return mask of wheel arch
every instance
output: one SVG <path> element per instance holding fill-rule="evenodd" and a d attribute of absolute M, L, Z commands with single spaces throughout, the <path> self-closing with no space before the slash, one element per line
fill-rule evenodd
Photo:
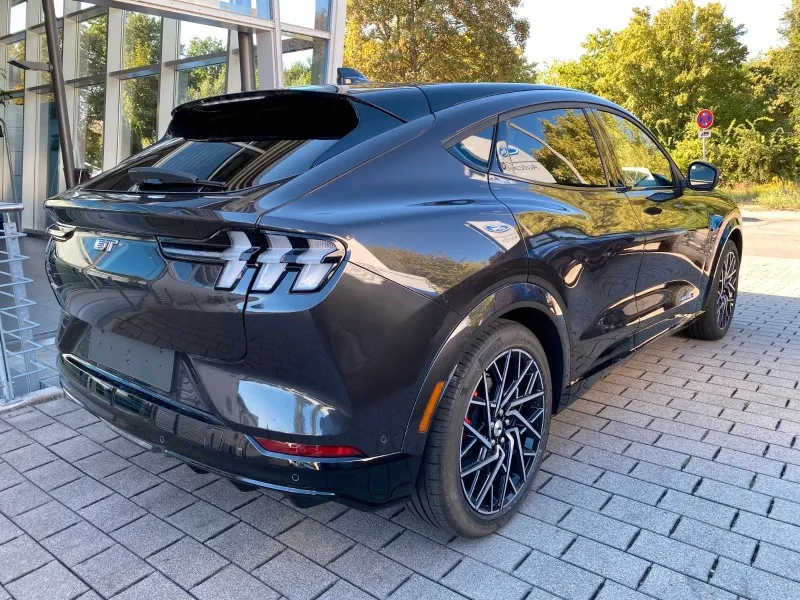
<path fill-rule="evenodd" d="M 741 220 L 739 214 L 735 214 L 730 216 L 724 225 L 718 239 L 714 252 L 714 257 L 707 272 L 704 274 L 706 283 L 703 298 L 703 307 L 712 288 L 711 283 L 724 247 L 728 240 L 732 241 L 736 246 L 739 253 L 739 259 L 742 260 L 743 250 L 743 236 Z"/>
<path fill-rule="evenodd" d="M 505 319 L 519 323 L 529 329 L 541 342 L 547 354 L 552 382 L 554 387 L 553 412 L 559 407 L 562 394 L 569 384 L 570 362 L 570 348 L 564 303 L 555 295 L 540 285 L 529 283 L 518 283 L 505 286 L 493 292 L 476 304 L 454 329 L 438 352 L 419 392 L 407 426 L 403 447 L 403 452 L 418 453 L 423 452 L 428 432 L 418 430 L 427 407 L 432 403 L 435 411 L 442 393 L 448 384 L 457 363 L 479 330 L 486 324 L 501 319 Z"/>

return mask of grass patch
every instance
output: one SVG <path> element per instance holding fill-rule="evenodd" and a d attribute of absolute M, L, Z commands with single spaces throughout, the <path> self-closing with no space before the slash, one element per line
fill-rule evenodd
<path fill-rule="evenodd" d="M 754 205 L 773 210 L 800 210 L 800 185 L 793 182 L 778 182 L 762 185 L 738 185 L 721 190 L 738 204 L 749 205 Z"/>

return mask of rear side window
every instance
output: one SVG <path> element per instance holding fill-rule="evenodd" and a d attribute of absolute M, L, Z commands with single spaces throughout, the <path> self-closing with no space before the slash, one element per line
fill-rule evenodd
<path fill-rule="evenodd" d="M 494 126 L 490 126 L 473 133 L 463 138 L 450 147 L 449 151 L 460 160 L 469 166 L 482 171 L 488 170 L 491 156 L 491 149 L 494 133 Z"/>
<path fill-rule="evenodd" d="M 585 114 L 581 109 L 558 109 L 531 113 L 500 122 L 496 147 L 497 162 L 500 172 L 533 182 L 586 187 L 604 187 L 608 185 L 597 145 Z"/>
<path fill-rule="evenodd" d="M 83 186 L 88 189 L 123 192 L 171 192 L 206 193 L 235 191 L 265 185 L 296 176 L 356 145 L 402 124 L 401 120 L 371 106 L 358 102 L 352 102 L 352 125 L 345 127 L 314 126 L 314 119 L 310 118 L 295 128 L 287 127 L 285 123 L 275 122 L 276 117 L 269 114 L 269 107 L 265 107 L 263 121 L 258 127 L 260 113 L 256 110 L 239 116 L 235 103 L 230 106 L 231 129 L 227 129 L 216 111 L 214 122 L 205 127 L 202 122 L 179 123 L 174 132 L 185 135 L 167 138 L 123 162 L 118 166 L 92 179 Z M 135 181 L 129 170 L 136 167 L 173 171 L 198 180 L 197 185 L 186 182 L 147 184 Z M 252 128 L 242 126 L 241 119 L 250 119 L 254 124 Z"/>

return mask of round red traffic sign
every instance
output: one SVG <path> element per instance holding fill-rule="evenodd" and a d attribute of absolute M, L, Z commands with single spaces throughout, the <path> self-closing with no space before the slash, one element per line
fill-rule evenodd
<path fill-rule="evenodd" d="M 714 120 L 714 115 L 712 111 L 708 109 L 703 109 L 698 113 L 696 121 L 699 127 L 704 130 L 710 129 L 712 127 Z"/>

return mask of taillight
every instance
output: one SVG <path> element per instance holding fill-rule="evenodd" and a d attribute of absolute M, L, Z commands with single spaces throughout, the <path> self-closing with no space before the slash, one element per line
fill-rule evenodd
<path fill-rule="evenodd" d="M 201 262 L 222 263 L 224 266 L 215 284 L 215 289 L 230 290 L 236 285 L 247 263 L 261 249 L 253 244 L 247 234 L 241 231 L 228 231 L 218 234 L 210 239 L 201 242 L 162 237 L 159 241 L 162 252 L 167 258 L 191 262 Z"/>
<path fill-rule="evenodd" d="M 269 232 L 265 234 L 268 246 L 256 259 L 261 266 L 253 285 L 253 291 L 266 292 L 273 291 L 287 270 L 299 271 L 291 287 L 291 292 L 314 292 L 321 288 L 334 272 L 344 256 L 344 248 L 334 239 L 309 238 L 295 235 L 290 236 Z"/>
<path fill-rule="evenodd" d="M 171 238 L 160 238 L 159 243 L 164 256 L 171 259 L 192 262 L 210 262 L 224 265 L 215 285 L 215 289 L 230 290 L 236 285 L 248 264 L 259 267 L 251 289 L 260 292 L 272 292 L 287 273 L 293 273 L 295 278 L 289 292 L 306 293 L 319 291 L 331 277 L 345 256 L 345 249 L 341 242 L 332 238 L 311 237 L 288 232 L 263 232 L 263 238 L 257 233 L 248 234 L 242 231 L 223 231 L 209 239 L 200 241 Z"/>
<path fill-rule="evenodd" d="M 365 456 L 362 452 L 356 448 L 349 446 L 328 446 L 304 444 L 271 440 L 255 437 L 255 441 L 265 450 L 276 453 L 309 458 L 335 458 L 358 457 Z"/>

